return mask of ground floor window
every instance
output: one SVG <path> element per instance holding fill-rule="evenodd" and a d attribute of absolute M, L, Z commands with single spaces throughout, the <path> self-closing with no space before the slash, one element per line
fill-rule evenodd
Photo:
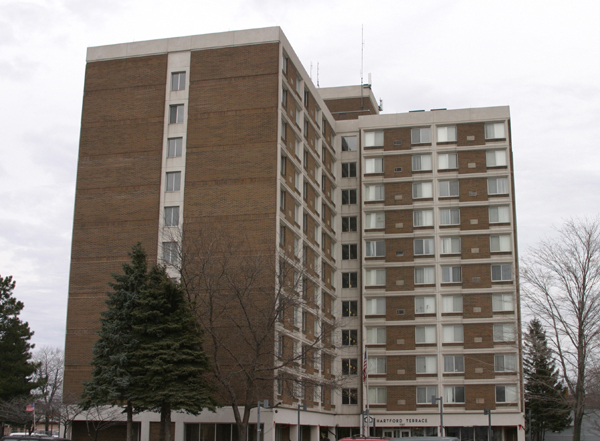
<path fill-rule="evenodd" d="M 445 427 L 446 436 L 458 437 L 460 441 L 488 441 L 488 426 L 478 426 L 476 427 Z M 517 441 L 517 427 L 492 427 L 492 433 L 493 441 Z"/>

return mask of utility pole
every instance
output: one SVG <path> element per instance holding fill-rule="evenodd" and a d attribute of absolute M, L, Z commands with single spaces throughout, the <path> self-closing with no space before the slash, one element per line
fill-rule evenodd
<path fill-rule="evenodd" d="M 443 396 L 438 398 L 432 395 L 431 398 L 431 402 L 434 406 L 438 400 L 439 402 L 440 400 L 440 426 L 441 430 L 439 436 L 442 437 L 444 436 L 444 432 L 443 413 Z"/>
<path fill-rule="evenodd" d="M 303 404 L 298 404 L 298 426 L 297 430 L 298 434 L 298 441 L 302 441 L 301 432 L 301 417 L 300 419 L 301 414 L 301 410 L 307 411 L 307 407 L 305 403 Z"/>
<path fill-rule="evenodd" d="M 491 409 L 484 409 L 484 415 L 488 415 L 488 441 L 493 441 L 492 434 L 491 413 Z"/>

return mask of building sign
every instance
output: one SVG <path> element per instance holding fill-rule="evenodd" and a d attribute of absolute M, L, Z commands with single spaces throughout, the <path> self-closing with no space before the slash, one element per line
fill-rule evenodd
<path fill-rule="evenodd" d="M 431 416 L 425 416 L 421 417 L 417 416 L 404 417 L 382 416 L 374 416 L 375 420 L 378 427 L 382 427 L 384 426 L 388 427 L 393 426 L 434 426 L 438 424 L 437 418 L 432 420 Z"/>

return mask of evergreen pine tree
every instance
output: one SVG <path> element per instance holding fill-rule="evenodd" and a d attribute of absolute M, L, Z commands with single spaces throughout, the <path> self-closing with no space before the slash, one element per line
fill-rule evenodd
<path fill-rule="evenodd" d="M 165 268 L 156 266 L 149 273 L 147 290 L 140 296 L 138 305 L 134 311 L 134 331 L 140 346 L 132 358 L 132 373 L 136 380 L 135 387 L 136 404 L 161 413 L 161 426 L 160 441 L 171 441 L 171 411 L 185 411 L 192 414 L 197 414 L 205 408 L 214 409 L 214 401 L 211 395 L 212 388 L 205 375 L 210 366 L 202 347 L 202 333 L 197 329 L 182 288 L 168 277 Z"/>
<path fill-rule="evenodd" d="M 31 349 L 35 346 L 29 342 L 33 334 L 27 322 L 22 322 L 19 316 L 25 305 L 12 296 L 15 285 L 12 276 L 0 277 L 0 401 L 8 401 L 14 398 L 29 395 L 31 390 L 37 387 L 38 383 L 31 381 L 37 367 L 32 361 Z"/>
<path fill-rule="evenodd" d="M 133 441 L 132 423 L 133 407 L 136 397 L 132 394 L 134 379 L 131 373 L 131 355 L 139 346 L 133 331 L 133 312 L 141 293 L 146 290 L 148 274 L 146 255 L 140 243 L 134 246 L 129 254 L 132 262 L 123 264 L 123 274 L 113 274 L 114 282 L 109 284 L 113 291 L 107 293 L 108 297 L 106 301 L 107 309 L 101 313 L 101 328 L 99 332 L 99 338 L 95 343 L 93 351 L 94 355 L 92 376 L 92 380 L 84 385 L 84 407 L 89 408 L 93 406 L 109 404 L 115 405 L 125 403 L 127 416 L 127 441 Z"/>
<path fill-rule="evenodd" d="M 526 416 L 531 409 L 532 441 L 543 441 L 547 430 L 562 431 L 571 424 L 571 408 L 566 399 L 566 390 L 559 378 L 559 372 L 555 365 L 551 350 L 547 346 L 546 334 L 539 320 L 535 319 L 530 322 L 525 339 L 524 371 L 525 389 L 525 404 Z"/>

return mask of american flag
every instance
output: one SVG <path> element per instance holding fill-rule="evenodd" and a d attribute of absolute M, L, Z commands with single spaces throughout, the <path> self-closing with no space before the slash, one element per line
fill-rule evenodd
<path fill-rule="evenodd" d="M 366 381 L 367 377 L 368 361 L 367 351 L 367 347 L 365 347 L 364 353 L 363 372 L 363 382 Z"/>
<path fill-rule="evenodd" d="M 28 404 L 26 407 L 26 412 L 33 412 L 34 410 L 34 404 Z"/>

